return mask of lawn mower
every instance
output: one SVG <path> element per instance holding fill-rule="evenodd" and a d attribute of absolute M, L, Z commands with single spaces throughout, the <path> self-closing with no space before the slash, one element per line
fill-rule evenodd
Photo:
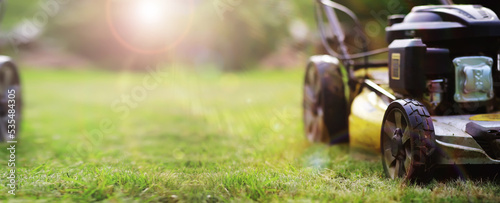
<path fill-rule="evenodd" d="M 312 56 L 308 63 L 305 74 L 303 97 L 303 116 L 305 133 L 309 141 L 333 144 L 349 142 L 350 147 L 369 149 L 381 154 L 383 170 L 389 179 L 426 180 L 433 178 L 433 171 L 440 166 L 500 166 L 500 20 L 493 10 L 479 5 L 456 5 L 448 0 L 442 0 L 440 5 L 414 6 L 407 15 L 389 15 L 386 30 L 387 48 L 368 51 L 368 38 L 355 14 L 345 6 L 330 0 L 316 0 L 315 11 L 323 46 L 328 54 Z M 377 61 L 372 58 L 387 53 L 387 60 Z M 345 26 L 345 22 L 351 22 L 355 26 Z"/>
<path fill-rule="evenodd" d="M 22 106 L 21 101 L 21 91 L 20 80 L 18 71 L 17 67 L 10 57 L 6 56 L 0 55 L 0 142 L 4 142 L 15 141 L 17 137 L 17 133 L 19 130 L 19 126 Z M 5 1 L 0 0 L 0 19 L 3 18 L 4 13 L 5 9 Z"/>

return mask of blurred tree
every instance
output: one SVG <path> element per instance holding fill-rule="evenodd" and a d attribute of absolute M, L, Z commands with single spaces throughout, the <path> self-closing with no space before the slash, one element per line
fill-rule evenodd
<path fill-rule="evenodd" d="M 233 12 L 227 12 L 223 19 L 213 27 L 220 35 L 215 41 L 217 41 L 215 49 L 223 56 L 223 66 L 225 70 L 243 70 L 253 66 L 261 58 L 274 51 L 279 43 L 289 35 L 287 27 L 292 15 L 292 9 L 290 1 L 280 0 L 275 1 L 261 0 L 255 0 L 251 2 L 247 1 L 241 1 L 241 4 L 234 8 Z"/>

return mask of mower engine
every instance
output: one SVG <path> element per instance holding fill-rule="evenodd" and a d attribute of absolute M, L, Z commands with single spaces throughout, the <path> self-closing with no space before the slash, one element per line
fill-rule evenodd
<path fill-rule="evenodd" d="M 414 98 L 424 102 L 432 115 L 442 115 L 491 112 L 500 108 L 495 106 L 498 102 L 500 75 L 500 20 L 492 10 L 478 5 L 442 5 L 438 6 L 415 6 L 407 16 L 397 15 L 391 16 L 386 30 L 389 47 L 389 85 L 398 98 Z"/>

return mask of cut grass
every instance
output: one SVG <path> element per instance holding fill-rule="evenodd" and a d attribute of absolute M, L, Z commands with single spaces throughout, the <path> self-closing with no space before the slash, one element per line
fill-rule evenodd
<path fill-rule="evenodd" d="M 138 95 L 148 74 L 90 71 L 22 70 L 24 88 L 25 106 L 23 127 L 16 154 L 18 187 L 15 197 L 7 194 L 6 182 L 0 185 L 0 199 L 14 200 L 142 202 L 173 201 L 199 202 L 232 201 L 310 201 L 373 202 L 412 201 L 436 202 L 459 201 L 500 201 L 500 187 L 493 182 L 481 181 L 463 181 L 433 182 L 426 186 L 407 185 L 384 178 L 379 158 L 369 160 L 353 158 L 347 145 L 330 147 L 308 144 L 303 135 L 301 120 L 301 99 L 302 71 L 259 71 L 235 74 L 206 70 L 195 72 L 172 66 L 161 73 L 161 83 Z M 116 107 L 122 96 L 138 93 L 133 99 L 135 104 L 129 107 L 129 113 Z M 7 150 L 0 150 L 1 175 L 7 177 Z"/>

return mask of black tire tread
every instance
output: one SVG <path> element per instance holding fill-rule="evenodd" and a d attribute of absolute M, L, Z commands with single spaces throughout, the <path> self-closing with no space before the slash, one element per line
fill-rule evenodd
<path fill-rule="evenodd" d="M 412 160 L 410 168 L 405 179 L 408 181 L 426 182 L 431 180 L 433 171 L 435 164 L 433 159 L 433 155 L 435 151 L 435 138 L 433 122 L 430 114 L 423 104 L 413 99 L 403 99 L 392 102 L 387 111 L 386 114 L 393 108 L 399 108 L 405 113 L 408 118 L 408 125 L 413 126 L 410 133 L 410 136 L 412 148 Z M 384 171 L 387 171 L 384 164 Z M 380 149 L 383 149 L 382 145 Z M 382 158 L 383 162 L 384 158 Z"/>
<path fill-rule="evenodd" d="M 328 137 L 320 139 L 323 142 L 330 144 L 344 143 L 349 141 L 348 130 L 348 125 L 349 105 L 345 97 L 345 85 L 342 79 L 342 74 L 339 65 L 325 61 L 312 60 L 312 56 L 307 68 L 316 68 L 319 75 L 319 79 L 321 80 L 321 88 L 320 97 L 324 114 L 323 120 L 328 132 Z"/>

